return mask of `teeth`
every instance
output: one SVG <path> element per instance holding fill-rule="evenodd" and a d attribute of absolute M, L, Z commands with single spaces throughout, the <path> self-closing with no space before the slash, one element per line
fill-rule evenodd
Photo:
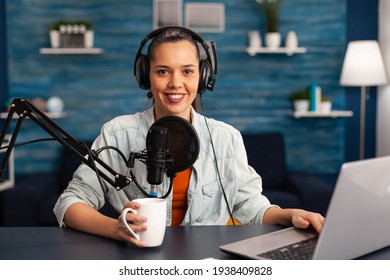
<path fill-rule="evenodd" d="M 175 99 L 179 99 L 183 96 L 181 95 L 169 95 L 170 98 Z"/>

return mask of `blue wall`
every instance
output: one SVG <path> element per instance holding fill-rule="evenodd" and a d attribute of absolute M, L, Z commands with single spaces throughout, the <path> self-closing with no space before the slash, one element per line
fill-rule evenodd
<path fill-rule="evenodd" d="M 378 36 L 378 0 L 365 1 L 363 0 L 348 0 L 347 27 L 347 41 L 360 40 L 377 40 Z M 345 155 L 346 161 L 357 160 L 359 157 L 358 151 L 359 147 L 359 129 L 360 95 L 360 88 L 356 87 L 348 87 L 346 90 L 346 101 L 347 107 L 356 112 L 355 116 L 347 120 L 346 125 L 347 134 L 346 135 L 346 142 L 350 144 L 346 146 Z M 377 101 L 376 94 L 376 87 L 369 87 L 369 98 L 366 103 L 365 145 L 365 157 L 368 158 L 375 157 L 376 129 L 376 105 Z"/>
<path fill-rule="evenodd" d="M 0 1 L 0 53 L 0 104 L 4 103 L 7 97 L 8 92 L 7 81 L 7 65 L 6 44 L 6 25 L 4 20 L 5 16 L 5 3 L 4 1 Z"/>
<path fill-rule="evenodd" d="M 289 170 L 308 170 L 316 173 L 335 174 L 345 159 L 345 135 L 346 119 L 295 119 L 291 117 L 292 107 L 288 97 L 292 91 L 305 87 L 314 81 L 322 87 L 324 94 L 333 97 L 335 110 L 346 110 L 345 89 L 338 84 L 346 43 L 346 0 L 296 0 L 292 1 L 282 0 L 280 30 L 283 36 L 290 30 L 296 30 L 301 45 L 308 48 L 308 52 L 290 57 L 283 55 L 259 55 L 252 57 L 245 53 L 248 31 L 257 29 L 264 33 L 263 16 L 255 0 L 224 0 L 225 5 L 226 24 L 225 33 L 201 33 L 205 40 L 216 40 L 219 60 L 219 75 L 214 92 L 204 94 L 205 114 L 231 124 L 247 134 L 271 131 L 281 131 L 285 134 Z M 7 0 L 6 5 L 9 97 L 24 97 L 28 98 L 58 96 L 64 100 L 68 117 L 57 122 L 75 137 L 89 139 L 96 137 L 102 124 L 117 115 L 136 112 L 149 106 L 142 91 L 138 87 L 132 75 L 133 61 L 140 41 L 152 28 L 152 1 L 113 0 L 55 1 Z M 105 49 L 105 54 L 67 56 L 39 55 L 39 48 L 49 46 L 48 29 L 51 23 L 60 18 L 80 18 L 90 20 L 94 25 L 96 34 L 95 45 Z M 56 143 L 40 143 L 16 149 L 16 167 L 19 174 L 53 170 L 56 166 L 60 145 Z M 48 136 L 30 122 L 26 120 L 18 140 L 23 141 Z"/>

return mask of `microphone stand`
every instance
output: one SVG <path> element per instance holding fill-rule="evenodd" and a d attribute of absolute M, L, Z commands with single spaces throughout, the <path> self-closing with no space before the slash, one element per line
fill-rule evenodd
<path fill-rule="evenodd" d="M 150 195 L 140 187 L 130 168 L 134 166 L 134 159 L 146 157 L 141 153 L 131 153 L 128 160 L 125 160 L 126 165 L 129 169 L 127 176 L 120 174 L 113 169 L 99 158 L 95 150 L 90 151 L 86 144 L 76 139 L 60 127 L 45 114 L 35 107 L 28 99 L 22 98 L 18 98 L 13 100 L 6 120 L 0 136 L 0 148 L 5 138 L 14 114 L 16 113 L 18 117 L 17 123 L 11 138 L 0 168 L 0 179 L 2 178 L 4 173 L 7 162 L 10 156 L 23 121 L 27 117 L 29 118 L 37 124 L 64 146 L 78 155 L 85 164 L 86 164 L 118 191 L 129 185 L 133 180 L 137 187 L 146 195 Z M 96 167 L 95 162 L 99 164 L 107 171 L 113 175 L 114 180 Z M 84 157 L 87 153 L 88 157 Z"/>

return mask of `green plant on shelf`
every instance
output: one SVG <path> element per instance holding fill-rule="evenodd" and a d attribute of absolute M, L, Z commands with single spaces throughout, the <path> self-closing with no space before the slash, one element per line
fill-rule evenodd
<path fill-rule="evenodd" d="M 279 0 L 256 0 L 256 1 L 260 6 L 263 12 L 264 12 L 266 16 L 266 20 L 267 32 L 271 33 L 272 32 L 278 32 L 279 16 Z"/>
<path fill-rule="evenodd" d="M 72 27 L 77 26 L 80 30 L 84 31 L 89 30 L 93 30 L 93 26 L 91 22 L 83 20 L 73 20 L 73 21 L 61 19 L 51 24 L 50 30 L 56 30 L 60 31 L 64 28 L 68 27 L 68 26 Z"/>
<path fill-rule="evenodd" d="M 296 90 L 298 91 L 294 91 L 290 96 L 290 100 L 292 101 L 301 100 L 307 100 L 309 99 L 309 95 L 307 91 L 308 90 Z"/>
<path fill-rule="evenodd" d="M 331 102 L 332 100 L 333 99 L 329 96 L 322 96 L 321 99 L 322 102 L 328 101 Z"/>

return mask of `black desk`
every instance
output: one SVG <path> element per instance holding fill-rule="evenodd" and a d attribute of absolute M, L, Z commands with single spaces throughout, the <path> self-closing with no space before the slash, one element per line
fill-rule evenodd
<path fill-rule="evenodd" d="M 34 259 L 41 260 L 117 260 L 136 259 L 141 260 L 160 259 L 183 260 L 212 258 L 219 259 L 233 259 L 234 257 L 224 253 L 219 250 L 220 245 L 261 234 L 273 231 L 280 228 L 279 226 L 259 225 L 251 226 L 199 226 L 177 227 L 167 227 L 166 233 L 163 244 L 156 248 L 139 248 L 123 243 L 73 230 L 69 228 L 49 227 L 0 227 L 0 260 L 30 260 Z M 390 259 L 390 246 L 371 254 L 364 256 L 364 259 Z"/>

